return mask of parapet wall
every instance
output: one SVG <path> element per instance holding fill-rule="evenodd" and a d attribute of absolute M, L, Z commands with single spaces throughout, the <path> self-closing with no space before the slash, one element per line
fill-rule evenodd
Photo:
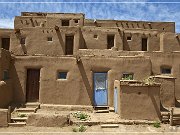
<path fill-rule="evenodd" d="M 144 85 L 143 83 L 127 81 L 127 82 L 116 80 L 115 79 L 114 85 L 114 89 L 117 89 L 117 112 L 123 120 L 124 119 L 128 119 L 147 120 L 157 120 L 157 121 L 161 120 L 160 107 L 160 84 L 150 85 Z"/>

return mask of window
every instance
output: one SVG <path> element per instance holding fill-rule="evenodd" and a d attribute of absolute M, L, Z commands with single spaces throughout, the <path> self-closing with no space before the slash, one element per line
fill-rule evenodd
<path fill-rule="evenodd" d="M 111 49 L 114 45 L 114 37 L 116 36 L 112 35 L 108 35 L 107 38 L 107 49 Z"/>
<path fill-rule="evenodd" d="M 171 74 L 171 67 L 161 67 L 161 73 L 164 74 Z"/>
<path fill-rule="evenodd" d="M 3 79 L 4 81 L 9 79 L 9 75 L 8 70 L 4 70 L 3 73 Z"/>
<path fill-rule="evenodd" d="M 73 21 L 76 23 L 78 23 L 80 21 L 76 19 L 76 20 Z"/>
<path fill-rule="evenodd" d="M 94 38 L 97 39 L 98 37 L 98 35 L 94 35 Z"/>
<path fill-rule="evenodd" d="M 2 38 L 1 42 L 2 40 L 2 48 L 8 50 L 9 50 L 10 42 L 10 38 Z"/>
<path fill-rule="evenodd" d="M 135 74 L 131 73 L 123 73 L 122 81 L 123 80 L 133 80 L 133 75 Z"/>
<path fill-rule="evenodd" d="M 50 42 L 53 40 L 52 37 L 47 37 L 47 41 L 51 41 Z"/>
<path fill-rule="evenodd" d="M 127 39 L 127 41 L 131 41 L 131 36 L 128 36 Z"/>
<path fill-rule="evenodd" d="M 26 38 L 21 38 L 20 40 L 20 44 L 25 44 L 25 42 Z"/>
<path fill-rule="evenodd" d="M 69 26 L 69 20 L 62 20 L 62 26 Z"/>
<path fill-rule="evenodd" d="M 58 79 L 67 79 L 67 72 L 58 72 Z"/>
<path fill-rule="evenodd" d="M 147 51 L 147 38 L 142 38 L 142 51 Z"/>

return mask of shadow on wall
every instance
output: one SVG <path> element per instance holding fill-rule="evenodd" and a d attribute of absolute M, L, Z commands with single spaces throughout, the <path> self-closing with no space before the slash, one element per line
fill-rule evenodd
<path fill-rule="evenodd" d="M 159 119 L 161 120 L 161 113 L 159 109 L 155 99 L 153 95 L 149 94 L 150 97 L 152 102 L 157 114 Z"/>
<path fill-rule="evenodd" d="M 63 54 L 65 54 L 65 45 L 63 41 L 61 33 L 59 29 L 56 29 L 56 33 L 61 47 Z"/>
<path fill-rule="evenodd" d="M 180 103 L 175 97 L 175 106 L 179 108 L 180 108 Z"/>
<path fill-rule="evenodd" d="M 14 65 L 14 62 L 12 62 L 11 66 L 12 84 L 13 95 L 14 99 L 13 97 L 13 102 L 18 103 L 24 103 L 25 101 L 25 93 L 24 93 L 21 85 L 20 80 L 17 73 L 19 71 L 16 71 L 16 69 Z"/>
<path fill-rule="evenodd" d="M 91 101 L 91 105 L 93 105 L 92 96 L 92 89 L 90 83 L 89 85 L 89 81 L 87 75 L 85 71 L 84 66 L 82 62 L 83 61 L 79 61 L 77 65 L 78 65 L 79 70 L 84 84 L 90 100 Z"/>
<path fill-rule="evenodd" d="M 80 35 L 80 39 L 81 39 L 83 40 L 79 43 L 81 43 L 80 48 L 81 49 L 88 49 L 84 38 L 81 30 L 79 31 Z"/>

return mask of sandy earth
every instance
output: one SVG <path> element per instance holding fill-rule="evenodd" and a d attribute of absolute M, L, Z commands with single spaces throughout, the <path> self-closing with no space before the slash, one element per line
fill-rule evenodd
<path fill-rule="evenodd" d="M 125 135 L 130 134 L 178 134 L 180 135 L 180 127 L 169 127 L 169 125 L 167 124 L 161 124 L 161 126 L 160 128 L 156 128 L 151 125 L 125 125 L 119 124 L 119 128 L 101 128 L 100 125 L 94 126 L 88 126 L 86 132 L 80 134 L 127 134 Z M 57 134 L 78 134 L 74 132 L 73 133 L 72 129 L 78 126 L 66 126 L 62 128 L 63 127 L 38 127 L 30 126 L 27 126 L 23 127 L 14 127 L 0 128 L 0 134 L 6 135 L 7 134 L 22 134 L 24 135 L 29 134 L 39 134 L 37 135 L 50 134 L 52 135 Z"/>

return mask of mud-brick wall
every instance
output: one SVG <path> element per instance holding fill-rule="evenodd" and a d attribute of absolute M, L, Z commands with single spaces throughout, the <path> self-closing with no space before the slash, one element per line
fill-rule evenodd
<path fill-rule="evenodd" d="M 161 38 L 160 41 L 160 50 L 164 52 L 167 52 L 180 51 L 180 34 L 178 33 L 179 34 L 173 33 L 169 33 L 170 32 L 166 33 L 161 33 L 160 38 Z"/>
<path fill-rule="evenodd" d="M 40 68 L 40 91 L 39 95 L 40 95 L 39 99 L 40 103 L 55 104 L 74 105 L 93 105 L 93 72 L 108 72 L 108 105 L 113 106 L 113 88 L 115 79 L 121 79 L 124 72 L 134 72 L 134 79 L 143 79 L 148 77 L 151 73 L 151 64 L 149 59 L 145 57 L 119 57 L 115 58 L 97 57 L 81 57 L 80 62 L 76 63 L 76 58 L 72 57 L 56 57 L 34 56 L 16 56 L 14 65 L 13 70 L 13 89 L 15 94 L 14 97 L 14 101 L 25 102 L 26 98 L 26 73 L 28 68 Z M 67 76 L 67 80 L 61 80 L 57 79 L 57 75 L 58 71 L 66 71 L 68 72 Z"/>
<path fill-rule="evenodd" d="M 10 103 L 12 100 L 12 94 L 13 96 L 12 87 L 11 79 L 10 70 L 11 57 L 9 52 L 3 49 L 1 49 L 0 52 L 0 108 L 7 108 L 7 107 Z M 9 78 L 8 79 L 7 77 L 5 81 L 4 79 L 4 71 L 7 71 L 9 75 L 8 74 Z"/>
<path fill-rule="evenodd" d="M 114 87 L 116 87 L 118 91 L 118 113 L 122 119 L 144 120 L 159 120 L 161 119 L 160 108 L 160 85 L 149 86 L 145 85 L 141 85 L 141 86 L 134 84 L 124 84 L 124 82 L 119 82 L 121 81 L 117 80 L 116 79 Z"/>
<path fill-rule="evenodd" d="M 175 105 L 175 78 L 166 76 L 154 76 L 154 78 L 157 83 L 161 83 L 160 93 L 160 97 L 161 103 L 163 107 L 174 107 Z"/>
<path fill-rule="evenodd" d="M 142 51 L 142 38 L 147 38 L 147 51 L 151 52 L 154 51 L 159 51 L 160 49 L 160 38 L 157 30 L 146 30 L 140 29 L 142 30 L 136 30 L 132 29 L 130 30 L 126 30 L 124 31 L 123 46 L 123 50 L 130 51 Z M 131 37 L 131 40 L 127 40 L 127 37 Z"/>
<path fill-rule="evenodd" d="M 25 28 L 18 34 L 13 33 L 11 36 L 11 42 L 10 51 L 16 55 L 22 55 L 26 54 L 29 55 L 42 54 L 51 56 L 64 55 L 65 53 L 65 36 L 68 35 L 73 35 L 74 37 L 74 46 L 73 53 L 75 54 L 79 47 L 79 36 L 80 36 L 78 27 L 61 27 L 57 32 L 54 28 Z M 20 40 L 21 38 L 25 38 L 25 44 L 20 44 Z M 52 37 L 52 41 L 47 41 L 48 37 Z"/>

